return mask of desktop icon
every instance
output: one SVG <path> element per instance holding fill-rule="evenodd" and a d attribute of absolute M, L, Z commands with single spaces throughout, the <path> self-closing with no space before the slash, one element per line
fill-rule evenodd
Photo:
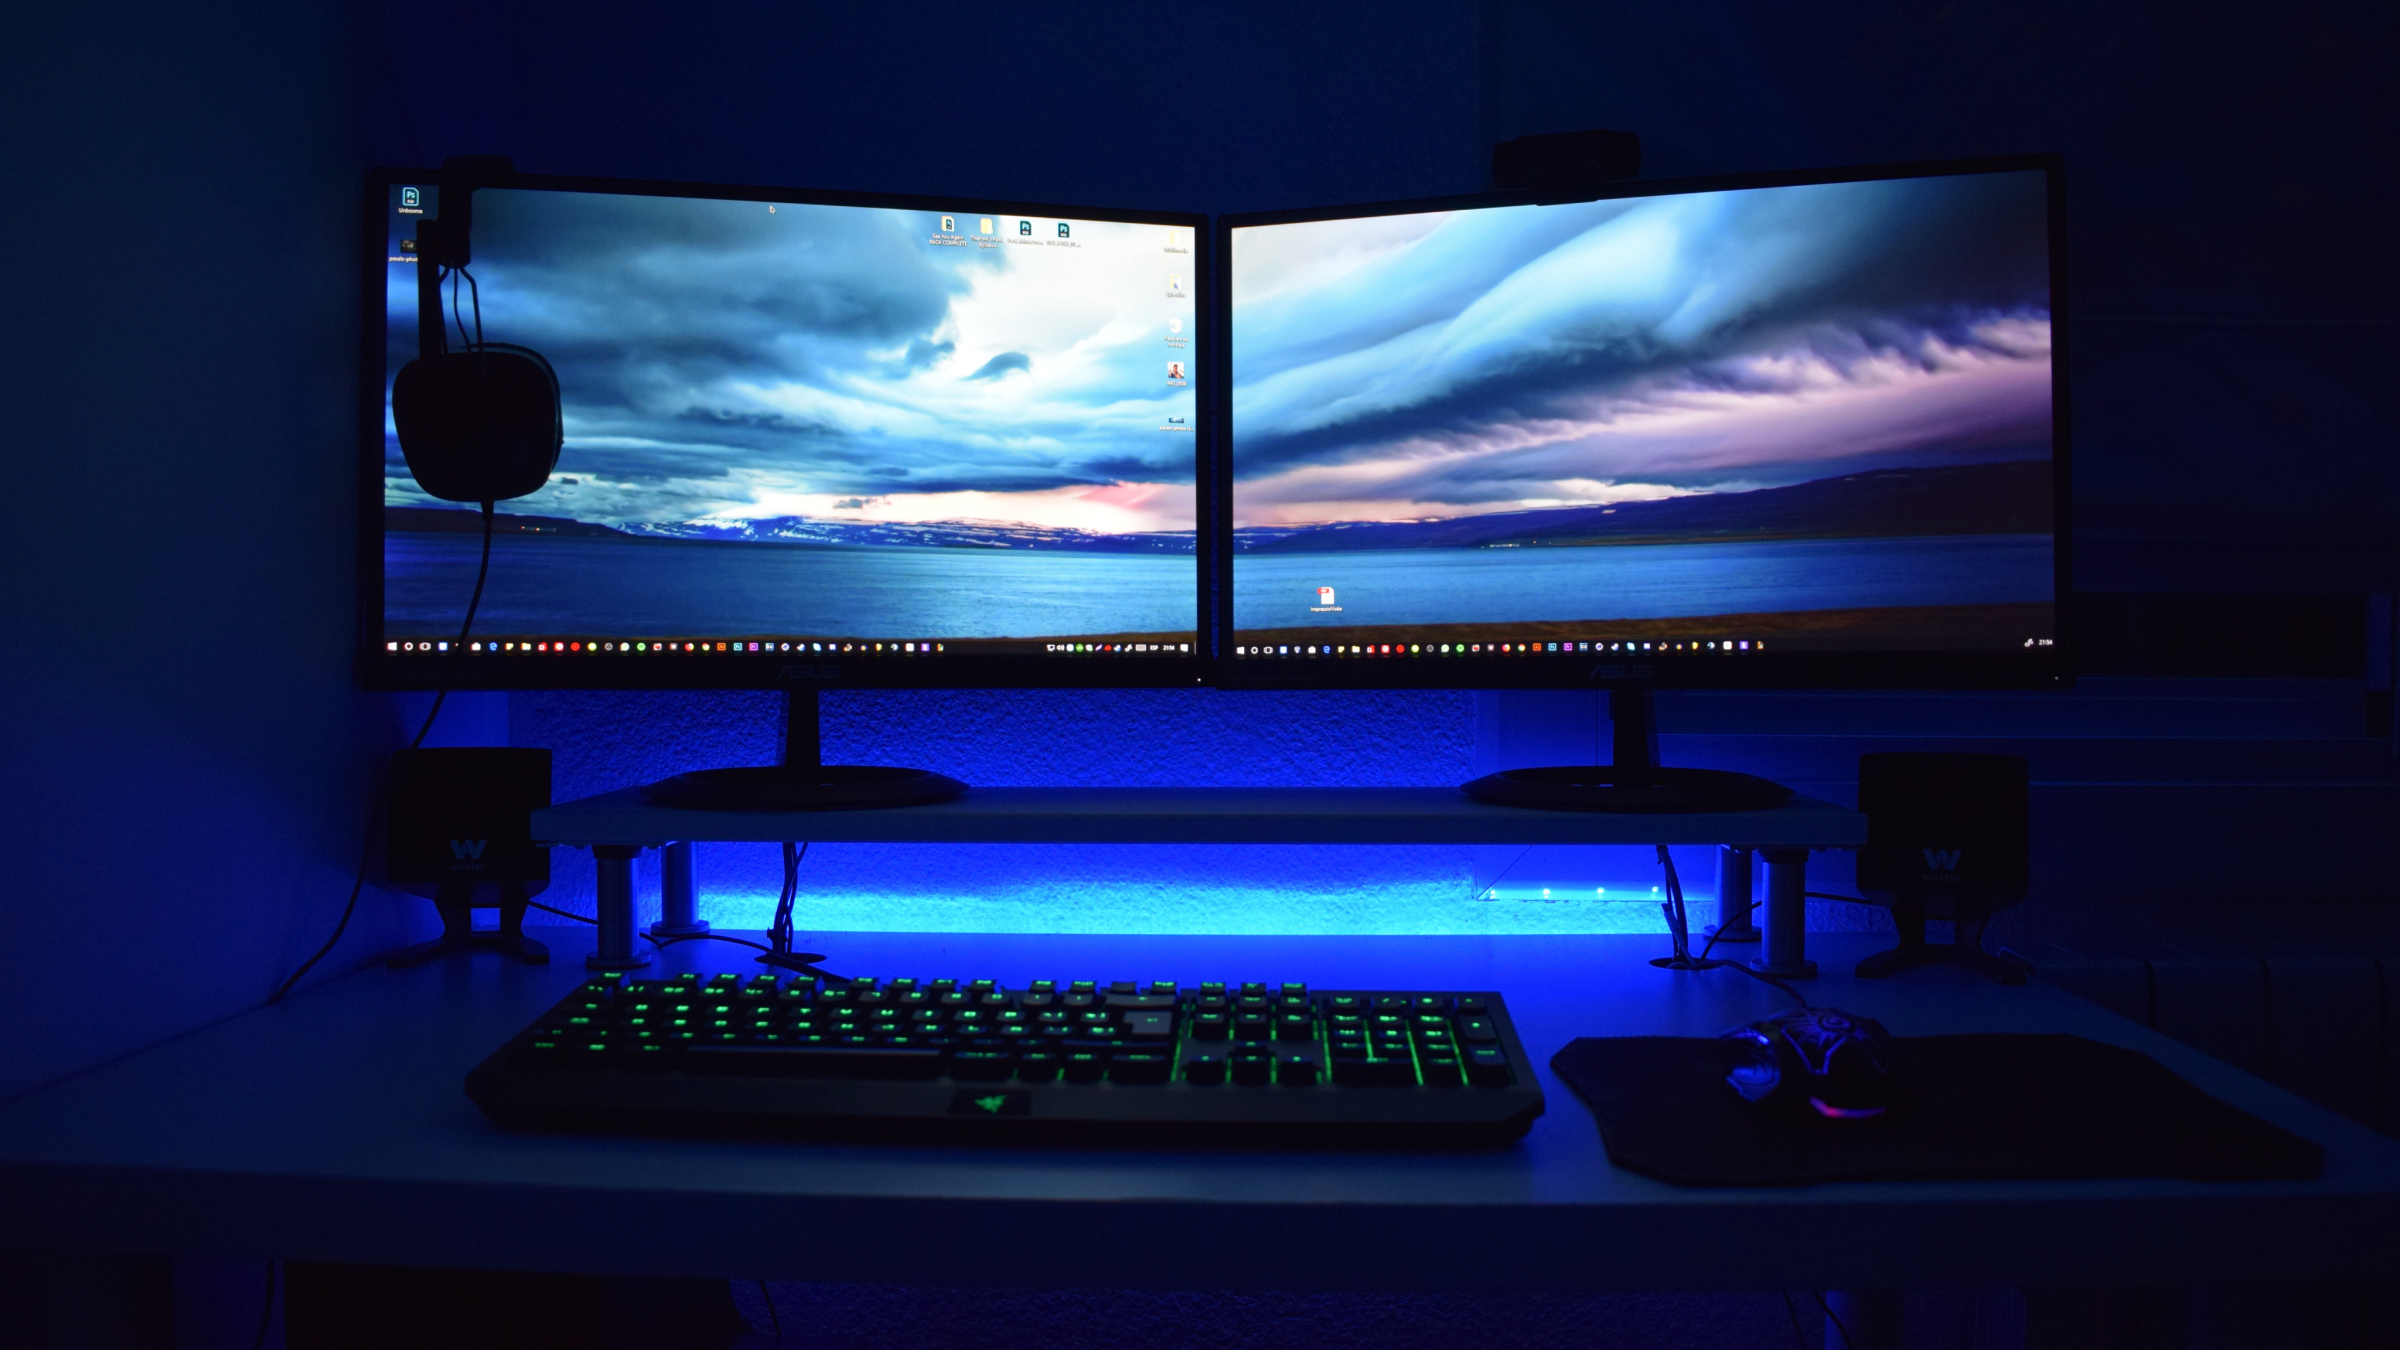
<path fill-rule="evenodd" d="M 1336 591 L 1334 587 L 1328 586 L 1319 586 L 1317 590 L 1318 603 L 1322 606 L 1330 606 L 1335 603 Z"/>
<path fill-rule="evenodd" d="M 1062 221 L 1057 224 L 1056 229 L 1057 237 L 1064 238 L 1070 237 L 1070 227 L 1068 222 Z"/>
<path fill-rule="evenodd" d="M 940 232 L 949 233 L 955 232 L 955 218 L 945 215 L 940 218 Z"/>
<path fill-rule="evenodd" d="M 1180 248 L 1182 244 L 1182 232 L 1178 229 L 1170 227 L 1167 232 L 1167 240 L 1166 247 L 1170 249 Z"/>
<path fill-rule="evenodd" d="M 1025 236 L 1029 236 L 1034 232 L 1031 220 L 1021 219 L 1018 223 L 1018 234 Z"/>
<path fill-rule="evenodd" d="M 401 188 L 401 206 L 406 209 L 417 209 L 421 207 L 421 197 L 420 188 L 410 186 Z"/>
<path fill-rule="evenodd" d="M 1170 361 L 1168 365 L 1168 378 L 1172 381 L 1179 381 L 1184 379 L 1184 363 L 1180 361 Z"/>
<path fill-rule="evenodd" d="M 979 218 L 979 233 L 989 235 L 994 233 L 994 221 L 990 218 Z"/>
<path fill-rule="evenodd" d="M 1170 334 L 1180 334 L 1183 330 L 1183 322 L 1180 317 L 1170 317 L 1167 324 Z"/>
<path fill-rule="evenodd" d="M 1180 283 L 1181 279 L 1179 275 L 1170 275 L 1167 292 L 1171 295 L 1181 295 Z"/>

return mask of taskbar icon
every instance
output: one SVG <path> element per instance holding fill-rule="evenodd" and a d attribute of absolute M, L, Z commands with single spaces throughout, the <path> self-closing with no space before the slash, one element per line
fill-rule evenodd
<path fill-rule="evenodd" d="M 1191 643 L 1108 642 L 1051 642 L 1045 644 L 1044 651 L 1049 654 L 1076 655 L 1190 655 Z"/>
<path fill-rule="evenodd" d="M 443 654 L 455 651 L 468 655 L 603 655 L 632 656 L 768 654 L 832 654 L 908 656 L 947 654 L 946 640 L 847 640 L 766 638 L 677 638 L 623 639 L 521 636 L 471 639 L 462 645 L 453 639 L 391 639 L 384 644 L 388 654 Z"/>
<path fill-rule="evenodd" d="M 1718 637 L 1695 639 L 1659 640 L 1568 640 L 1425 643 L 1323 643 L 1235 645 L 1236 658 L 1380 658 L 1498 656 L 1585 655 L 1606 653 L 1728 655 L 1764 652 L 1768 645 L 1759 639 Z"/>

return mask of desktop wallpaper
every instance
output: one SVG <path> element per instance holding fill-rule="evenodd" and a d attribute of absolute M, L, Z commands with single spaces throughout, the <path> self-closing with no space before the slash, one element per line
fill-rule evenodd
<path fill-rule="evenodd" d="M 1195 626 L 1193 241 L 1190 228 L 983 214 L 522 190 L 485 190 L 474 197 L 473 290 L 458 293 L 455 319 L 472 330 L 478 292 L 484 337 L 540 350 L 559 373 L 567 437 L 557 471 L 542 491 L 505 504 L 478 633 L 579 638 L 762 635 L 1028 641 L 1072 635 L 1191 640 Z M 385 466 L 387 635 L 453 633 L 473 576 L 478 527 L 472 509 L 426 499 L 411 480 L 387 420 Z M 396 188 L 387 295 L 391 372 L 416 354 L 416 285 L 404 200 L 433 205 L 432 188 Z"/>
<path fill-rule="evenodd" d="M 2045 175 L 2030 171 L 1798 186 L 1244 227 L 1230 249 L 1236 644 L 1432 642 L 1741 636 L 1781 650 L 2018 647 L 2053 635 L 2051 318 Z"/>

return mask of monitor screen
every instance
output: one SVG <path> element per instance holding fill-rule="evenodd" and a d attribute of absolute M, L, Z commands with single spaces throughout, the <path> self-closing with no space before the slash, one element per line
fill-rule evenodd
<path fill-rule="evenodd" d="M 2065 466 L 2055 308 L 2060 289 L 2055 158 L 1628 187 L 1602 199 L 1560 204 L 1496 198 L 1228 218 L 1219 223 L 1227 263 L 1228 678 L 1268 682 L 1428 685 L 2038 683 L 2060 676 Z"/>
<path fill-rule="evenodd" d="M 465 650 L 454 652 L 482 545 L 477 508 L 427 497 L 408 472 L 389 409 L 393 376 L 419 352 L 416 222 L 440 213 L 438 174 L 382 171 L 373 184 L 365 666 L 381 682 L 458 680 L 489 685 L 691 686 L 1189 683 L 1201 663 L 1203 574 L 1196 516 L 1206 218 L 1004 204 L 537 178 L 474 193 L 469 280 L 444 284 L 452 350 L 479 338 L 536 349 L 557 370 L 565 446 L 546 487 L 498 506 L 488 578 Z"/>

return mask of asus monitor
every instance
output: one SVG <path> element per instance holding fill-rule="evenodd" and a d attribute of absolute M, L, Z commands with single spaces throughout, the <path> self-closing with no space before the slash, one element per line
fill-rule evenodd
<path fill-rule="evenodd" d="M 366 682 L 380 686 L 745 688 L 1190 685 L 1205 671 L 1206 540 L 1199 529 L 1210 274 L 1205 217 L 962 199 L 859 195 L 521 175 L 473 193 L 471 264 L 441 287 L 453 349 L 491 341 L 536 349 L 557 371 L 565 444 L 546 485 L 496 510 L 489 569 L 472 633 L 454 650 L 477 572 L 483 525 L 475 507 L 429 497 L 408 471 L 390 411 L 394 376 L 418 351 L 418 222 L 440 216 L 440 173 L 386 169 L 370 179 L 359 663 Z"/>
<path fill-rule="evenodd" d="M 1223 681 L 1261 686 L 1448 687 L 2037 686 L 2068 679 L 2062 605 L 2068 580 L 2060 161 L 2031 158 L 1610 186 L 1594 201 L 1492 196 L 1221 218 L 1226 441 Z"/>

